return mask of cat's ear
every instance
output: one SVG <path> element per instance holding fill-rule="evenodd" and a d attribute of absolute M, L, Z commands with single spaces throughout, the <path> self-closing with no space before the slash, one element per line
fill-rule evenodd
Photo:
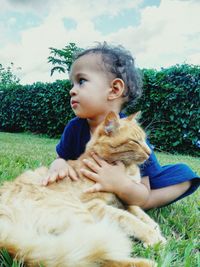
<path fill-rule="evenodd" d="M 138 121 L 140 119 L 141 115 L 141 111 L 139 111 L 127 117 L 127 120 L 132 121 Z"/>
<path fill-rule="evenodd" d="M 105 134 L 107 135 L 111 135 L 111 134 L 115 133 L 115 132 L 119 127 L 119 119 L 118 115 L 114 112 L 113 113 L 112 111 L 108 113 L 104 121 L 104 126 L 103 124 Z"/>

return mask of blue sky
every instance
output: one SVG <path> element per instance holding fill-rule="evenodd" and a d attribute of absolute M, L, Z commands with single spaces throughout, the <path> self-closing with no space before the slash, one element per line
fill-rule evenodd
<path fill-rule="evenodd" d="M 65 78 L 66 76 L 56 74 L 50 77 L 50 73 L 51 65 L 46 61 L 49 54 L 49 47 L 62 48 L 70 42 L 74 42 L 79 46 L 84 48 L 93 45 L 97 41 L 105 41 L 117 44 L 121 44 L 131 51 L 135 58 L 138 66 L 142 68 L 154 68 L 167 67 L 176 64 L 186 63 L 195 64 L 200 64 L 200 51 L 199 47 L 200 41 L 200 0 L 103 0 L 99 1 L 91 0 L 48 0 L 44 1 L 36 0 L 1 0 L 0 19 L 0 63 L 6 66 L 12 61 L 16 67 L 16 73 L 20 78 L 22 83 L 32 83 L 38 81 L 52 81 Z M 18 71 L 17 67 L 22 67 Z"/>

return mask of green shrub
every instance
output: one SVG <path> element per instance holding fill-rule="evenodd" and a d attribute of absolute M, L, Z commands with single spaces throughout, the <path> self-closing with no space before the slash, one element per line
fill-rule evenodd
<path fill-rule="evenodd" d="M 125 109 L 128 114 L 132 113 L 136 110 L 142 110 L 142 118 L 143 126 L 149 134 L 151 142 L 157 149 L 172 152 L 179 152 L 194 155 L 200 155 L 200 138 L 199 136 L 200 130 L 200 66 L 182 65 L 178 65 L 158 71 L 150 69 L 143 69 L 144 83 L 144 93 L 136 106 L 129 106 Z M 11 88 L 1 91 L 0 96 L 0 130 L 12 132 L 29 131 L 36 133 L 42 133 L 51 136 L 59 136 L 62 132 L 67 122 L 74 116 L 69 104 L 70 100 L 69 94 L 70 86 L 70 81 L 57 81 L 53 83 L 36 83 L 32 85 L 16 85 Z"/>
<path fill-rule="evenodd" d="M 158 71 L 143 69 L 144 81 L 144 93 L 136 107 L 128 107 L 127 109 L 128 113 L 132 113 L 136 109 L 142 109 L 142 118 L 144 129 L 145 127 L 150 134 L 151 142 L 155 145 L 157 149 L 173 152 L 177 151 L 183 153 L 195 155 L 200 155 L 200 74 L 200 66 L 193 66 L 185 64 L 183 65 L 178 65 Z"/>
<path fill-rule="evenodd" d="M 0 100 L 1 104 L 0 111 L 0 130 L 4 131 L 13 132 L 30 131 L 34 133 L 41 133 L 46 134 L 50 136 L 59 136 L 67 122 L 71 119 L 73 115 L 69 104 L 70 100 L 69 94 L 70 82 L 68 81 L 57 81 L 53 83 L 36 83 L 32 85 L 16 86 L 11 90 L 2 91 L 0 94 Z"/>

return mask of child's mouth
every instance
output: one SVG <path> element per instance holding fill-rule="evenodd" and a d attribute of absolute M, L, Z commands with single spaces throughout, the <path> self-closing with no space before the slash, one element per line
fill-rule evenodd
<path fill-rule="evenodd" d="M 71 106 L 72 108 L 76 108 L 78 104 L 78 102 L 74 100 L 71 100 Z"/>

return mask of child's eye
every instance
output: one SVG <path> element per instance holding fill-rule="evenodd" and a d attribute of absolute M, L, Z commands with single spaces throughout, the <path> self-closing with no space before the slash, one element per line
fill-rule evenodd
<path fill-rule="evenodd" d="M 86 80 L 87 79 L 81 78 L 79 80 L 79 84 L 82 85 Z"/>

